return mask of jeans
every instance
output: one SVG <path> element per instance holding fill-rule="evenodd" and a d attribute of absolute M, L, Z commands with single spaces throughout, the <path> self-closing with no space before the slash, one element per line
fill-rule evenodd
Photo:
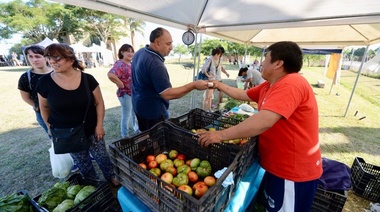
<path fill-rule="evenodd" d="M 122 109 L 120 128 L 121 126 L 121 136 L 124 138 L 129 136 L 130 120 L 131 120 L 134 132 L 134 133 L 138 133 L 139 131 L 139 129 L 137 121 L 135 114 L 133 110 L 132 103 L 132 97 L 126 94 L 124 96 L 120 97 L 117 98 L 119 99 L 121 106 L 121 111 Z"/>
<path fill-rule="evenodd" d="M 35 112 L 36 116 L 36 119 L 37 121 L 45 131 L 47 134 L 48 132 L 48 130 L 46 125 L 41 115 L 41 113 L 37 112 Z"/>

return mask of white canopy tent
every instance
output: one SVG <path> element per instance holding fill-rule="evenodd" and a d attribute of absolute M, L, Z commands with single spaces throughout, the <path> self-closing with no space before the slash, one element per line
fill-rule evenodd
<path fill-rule="evenodd" d="M 346 46 L 358 45 L 365 46 L 380 43 L 380 0 L 374 0 L 306 0 L 302 1 L 296 0 L 268 0 L 264 1 L 258 0 L 190 0 L 130 0 L 126 1 L 120 0 L 54 0 L 54 1 L 139 19 L 185 30 L 189 29 L 196 33 L 201 33 L 248 45 L 253 45 L 264 48 L 272 43 L 283 40 L 288 40 L 296 42 L 304 48 L 342 49 Z M 356 86 L 356 82 L 352 93 L 353 94 Z"/>

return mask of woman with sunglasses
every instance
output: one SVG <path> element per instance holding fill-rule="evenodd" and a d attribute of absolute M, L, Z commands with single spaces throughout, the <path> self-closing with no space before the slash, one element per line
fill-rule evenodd
<path fill-rule="evenodd" d="M 83 72 L 84 68 L 79 63 L 72 48 L 66 44 L 52 44 L 45 48 L 44 54 L 50 65 L 55 70 L 50 74 L 48 74 L 41 78 L 37 86 L 39 101 L 42 116 L 49 130 L 51 125 L 57 128 L 73 128 L 81 124 L 85 113 L 87 112 L 85 120 L 85 129 L 86 135 L 90 144 L 89 148 L 83 151 L 75 152 L 70 152 L 70 154 L 76 161 L 81 174 L 85 177 L 95 179 L 99 178 L 94 168 L 90 155 L 91 154 L 97 163 L 105 178 L 115 186 L 121 185 L 116 178 L 113 171 L 113 167 L 106 149 L 104 138 L 105 133 L 103 125 L 105 110 L 103 99 L 99 85 L 95 78 L 91 75 Z M 85 79 L 87 79 L 87 85 L 90 91 L 90 102 L 88 102 L 88 94 Z"/>
<path fill-rule="evenodd" d="M 24 52 L 28 60 L 32 67 L 32 68 L 23 74 L 21 76 L 18 83 L 18 88 L 20 92 L 22 99 L 28 104 L 32 106 L 35 112 L 37 121 L 42 127 L 48 134 L 48 129 L 42 118 L 40 111 L 37 93 L 36 88 L 37 83 L 41 77 L 53 71 L 49 64 L 46 60 L 44 56 L 44 47 L 37 45 L 32 45 L 25 48 Z M 78 171 L 78 168 L 75 162 L 71 172 L 75 172 Z"/>

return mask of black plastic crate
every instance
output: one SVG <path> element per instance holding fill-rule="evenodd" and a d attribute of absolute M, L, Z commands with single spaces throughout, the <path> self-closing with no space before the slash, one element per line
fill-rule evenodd
<path fill-rule="evenodd" d="M 111 158 L 121 183 L 125 187 L 153 211 L 221 211 L 226 207 L 233 195 L 235 189 L 235 185 L 240 182 L 241 176 L 238 169 L 238 159 L 243 158 L 240 154 L 234 152 L 227 148 L 221 146 L 213 145 L 207 148 L 200 147 L 197 142 L 197 136 L 185 130 L 179 129 L 168 122 L 162 122 L 157 124 L 149 130 L 128 139 L 123 139 L 115 142 L 110 145 L 110 152 Z M 198 158 L 209 161 L 213 169 L 213 173 L 226 167 L 228 168 L 217 181 L 200 199 L 198 199 L 170 186 L 166 183 L 138 165 L 140 163 L 145 161 L 147 155 L 157 155 L 164 152 L 169 152 L 172 148 L 186 155 L 187 158 Z M 230 173 L 233 173 L 234 184 L 226 187 L 222 186 L 222 183 Z"/>
<path fill-rule="evenodd" d="M 380 167 L 370 164 L 366 163 L 364 159 L 356 156 L 352 165 L 351 170 L 352 189 L 355 194 L 362 197 L 374 202 L 380 202 Z"/>
<path fill-rule="evenodd" d="M 313 212 L 341 212 L 347 199 L 347 191 L 339 191 L 341 192 L 335 191 L 330 191 L 324 190 L 318 187 L 315 195 L 313 204 L 311 210 Z"/>
<path fill-rule="evenodd" d="M 178 117 L 169 119 L 169 121 L 173 123 L 177 126 L 181 127 L 188 130 L 205 128 L 207 129 L 213 127 L 218 130 L 220 130 L 228 128 L 232 126 L 234 126 L 240 123 L 241 121 L 233 118 L 227 117 L 222 116 L 221 114 L 208 112 L 198 108 L 195 108 L 186 113 L 179 116 Z"/>
<path fill-rule="evenodd" d="M 177 127 L 190 131 L 193 129 L 199 129 L 203 128 L 205 129 L 214 128 L 217 130 L 222 130 L 237 125 L 242 121 L 231 117 L 227 117 L 220 114 L 208 112 L 198 108 L 195 108 L 186 113 L 175 118 L 168 119 L 172 123 Z M 228 148 L 230 151 L 238 153 L 241 158 L 238 158 L 238 172 L 243 176 L 258 155 L 257 142 L 258 136 L 250 138 L 248 142 L 241 146 L 240 145 L 224 143 L 215 145 L 217 149 L 218 148 Z"/>
<path fill-rule="evenodd" d="M 70 182 L 70 185 L 91 185 L 96 187 L 95 191 L 74 207 L 66 212 L 88 212 L 109 211 L 117 211 L 120 207 L 116 199 L 113 195 L 108 182 L 98 180 L 88 179 L 83 178 L 80 174 L 74 174 L 66 181 Z M 46 209 L 38 205 L 38 199 L 42 196 L 40 195 L 33 198 L 34 204 L 38 207 L 40 212 L 44 212 L 49 211 Z"/>

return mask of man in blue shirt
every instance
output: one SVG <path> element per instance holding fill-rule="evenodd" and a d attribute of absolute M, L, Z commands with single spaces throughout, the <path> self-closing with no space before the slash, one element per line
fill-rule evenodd
<path fill-rule="evenodd" d="M 166 119 L 169 118 L 169 100 L 179 98 L 185 95 L 194 89 L 200 90 L 204 90 L 208 88 L 208 81 L 198 80 L 176 88 L 172 88 L 167 70 L 164 64 L 164 57 L 168 55 L 173 48 L 172 43 L 173 43 L 171 35 L 166 29 L 159 27 L 152 31 L 150 35 L 150 44 L 135 53 L 132 64 L 132 103 L 138 122 L 140 131 L 144 131 L 149 129 L 157 123 Z"/>

